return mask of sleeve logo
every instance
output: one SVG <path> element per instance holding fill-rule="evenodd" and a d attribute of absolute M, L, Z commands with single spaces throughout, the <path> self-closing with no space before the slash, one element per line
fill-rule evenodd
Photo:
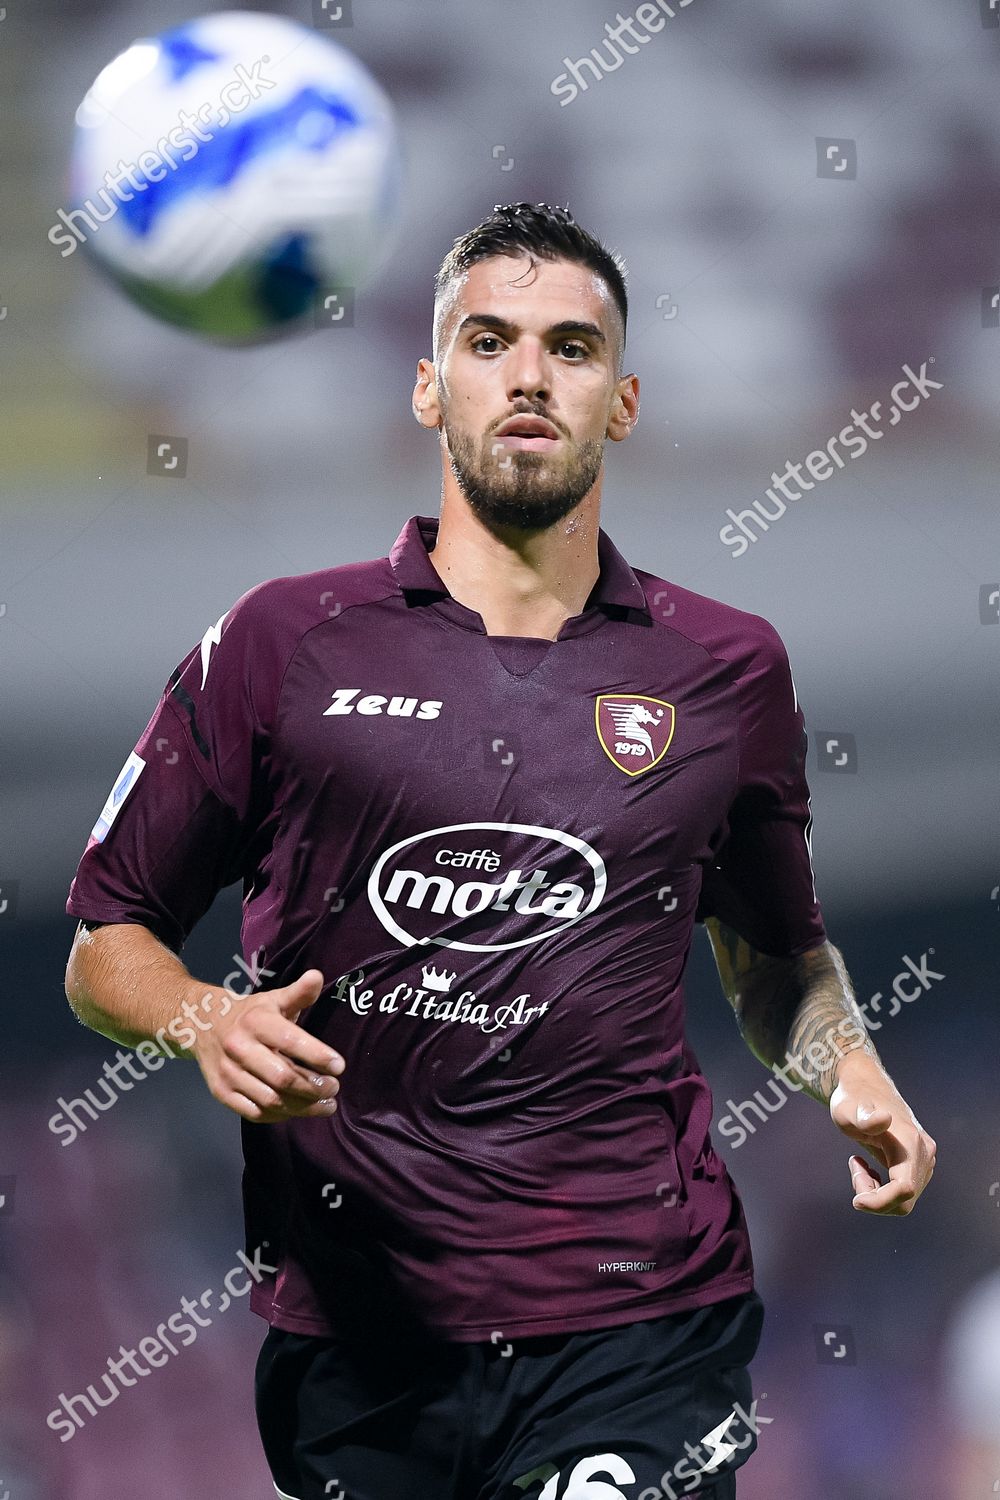
<path fill-rule="evenodd" d="M 144 759 L 133 751 L 129 756 L 117 778 L 90 836 L 88 848 L 94 843 L 103 842 L 126 799 L 134 787 L 146 763 Z"/>

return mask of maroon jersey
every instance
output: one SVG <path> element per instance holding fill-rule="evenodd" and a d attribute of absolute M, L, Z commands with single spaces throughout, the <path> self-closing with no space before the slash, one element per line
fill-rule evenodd
<path fill-rule="evenodd" d="M 246 1238 L 276 1270 L 254 1289 L 252 1306 L 279 1328 L 324 1335 L 361 1307 L 399 1308 L 445 1339 L 471 1341 L 601 1328 L 713 1302 L 752 1288 L 753 1266 L 742 1204 L 710 1137 L 711 1093 L 684 1035 L 683 975 L 695 922 L 715 914 L 767 955 L 798 955 L 826 937 L 811 870 L 805 731 L 782 642 L 769 622 L 630 567 L 601 529 L 599 579 L 581 612 L 564 622 L 555 641 L 487 635 L 481 615 L 452 598 L 429 560 L 438 520 L 411 516 L 387 557 L 264 582 L 245 593 L 178 665 L 108 800 L 80 862 L 65 909 L 78 918 L 143 924 L 176 952 L 223 885 L 243 881 L 243 958 L 271 989 L 318 967 L 326 984 L 299 1022 L 347 1059 L 334 1116 L 243 1127 Z"/>

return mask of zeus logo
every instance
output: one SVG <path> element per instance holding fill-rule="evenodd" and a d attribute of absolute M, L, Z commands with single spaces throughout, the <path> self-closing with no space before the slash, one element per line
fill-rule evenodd
<path fill-rule="evenodd" d="M 354 712 L 364 715 L 380 715 L 384 711 L 387 715 L 407 717 L 415 716 L 420 719 L 433 719 L 438 717 L 443 704 L 441 700 L 423 700 L 418 702 L 417 698 L 398 695 L 389 698 L 379 694 L 366 695 L 353 702 L 361 690 L 357 688 L 339 688 L 332 693 L 333 700 L 322 716 L 350 714 Z"/>

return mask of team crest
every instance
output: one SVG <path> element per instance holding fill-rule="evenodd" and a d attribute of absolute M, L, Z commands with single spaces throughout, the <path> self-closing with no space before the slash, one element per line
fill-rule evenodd
<path fill-rule="evenodd" d="M 670 703 L 646 695 L 602 694 L 597 697 L 595 709 L 597 735 L 603 749 L 615 765 L 627 775 L 634 776 L 650 769 L 661 760 L 672 740 L 675 724 L 675 710 Z"/>

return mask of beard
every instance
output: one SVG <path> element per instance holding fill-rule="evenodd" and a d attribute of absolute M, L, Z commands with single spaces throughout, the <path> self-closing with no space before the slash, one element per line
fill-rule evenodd
<path fill-rule="evenodd" d="M 478 442 L 470 435 L 453 431 L 443 422 L 451 469 L 461 490 L 475 514 L 495 534 L 504 529 L 547 530 L 575 509 L 596 483 L 603 459 L 603 442 L 595 438 L 571 447 L 569 458 L 555 460 L 544 453 L 514 449 L 492 451 L 497 440 L 488 435 Z M 564 448 L 570 440 L 563 438 Z"/>

